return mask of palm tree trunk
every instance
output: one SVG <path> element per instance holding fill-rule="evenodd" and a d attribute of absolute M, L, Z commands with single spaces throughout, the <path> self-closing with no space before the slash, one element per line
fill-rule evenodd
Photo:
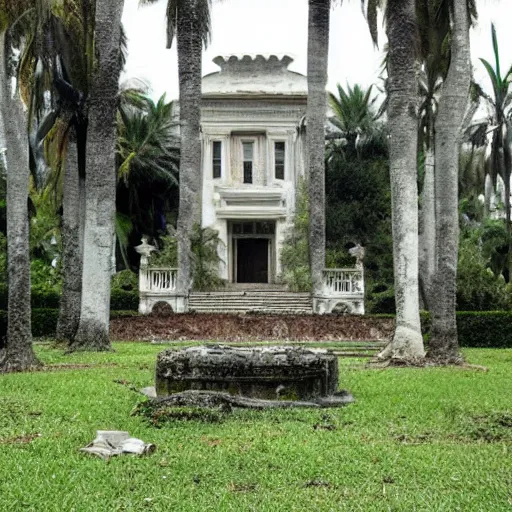
<path fill-rule="evenodd" d="M 306 138 L 308 165 L 309 211 L 309 245 L 313 296 L 321 293 L 323 285 L 323 272 L 325 265 L 325 135 L 327 69 L 329 45 L 329 29 L 331 0 L 309 0 L 308 35 L 308 62 L 307 67 L 308 89 L 308 95 L 306 117 Z"/>
<path fill-rule="evenodd" d="M 11 92 L 11 82 L 6 71 L 6 60 L 8 39 L 4 31 L 0 35 L 0 105 L 3 119 L 9 121 L 4 123 L 4 132 L 7 151 L 7 246 L 8 268 L 8 324 L 6 345 L 0 360 L 0 371 L 21 371 L 40 364 L 33 351 L 31 327 L 29 231 L 28 210 L 29 170 L 29 145 L 23 110 L 17 98 L 13 98 Z"/>
<path fill-rule="evenodd" d="M 510 282 L 512 277 L 512 246 L 511 207 L 510 194 L 511 190 L 510 185 L 512 166 L 512 158 L 508 133 L 505 133 L 503 148 L 504 152 L 503 156 L 504 164 L 504 181 L 505 201 L 504 199 L 506 218 L 505 217 L 506 225 L 506 229 L 508 244 L 508 259 L 507 264 L 508 282 Z M 508 132 L 508 127 L 506 129 Z"/>
<path fill-rule="evenodd" d="M 57 340 L 71 343 L 77 331 L 80 319 L 82 284 L 82 268 L 83 244 L 79 243 L 83 240 L 83 234 L 80 233 L 81 219 L 83 215 L 81 200 L 85 200 L 80 193 L 80 183 L 78 167 L 78 159 L 75 128 L 73 126 L 69 132 L 63 190 L 63 211 L 61 232 L 62 242 L 62 266 L 63 282 L 56 336 Z"/>
<path fill-rule="evenodd" d="M 436 233 L 437 263 L 431 291 L 430 309 L 432 316 L 432 335 L 429 345 L 428 357 L 442 363 L 460 362 L 461 358 L 458 347 L 456 319 L 456 284 L 459 236 L 458 211 L 458 171 L 461 130 L 468 102 L 471 76 L 469 25 L 467 6 L 465 1 L 455 1 L 454 12 L 450 67 L 441 91 L 436 124 L 436 204 L 437 218 Z"/>
<path fill-rule="evenodd" d="M 86 155 L 86 204 L 81 311 L 80 321 L 76 337 L 70 346 L 70 350 L 110 350 L 109 329 L 109 322 L 112 244 L 115 224 L 116 167 L 115 162 L 116 140 L 116 129 L 115 125 L 120 67 L 119 53 L 120 49 L 121 20 L 124 0 L 103 0 L 96 2 L 95 25 L 95 47 L 98 58 L 97 66 L 93 76 L 89 97 L 88 133 Z"/>
<path fill-rule="evenodd" d="M 179 182 L 179 215 L 177 228 L 178 250 L 178 292 L 186 299 L 191 288 L 192 282 L 191 238 L 194 225 L 200 224 L 200 188 L 201 176 L 200 172 L 201 156 L 200 125 L 202 47 L 199 0 L 190 0 L 184 8 L 184 2 L 180 2 L 177 14 L 177 40 L 179 73 L 180 115 L 180 159 Z"/>
<path fill-rule="evenodd" d="M 395 0 L 388 3 L 387 31 L 389 44 L 388 71 L 389 78 L 388 113 L 391 192 L 392 200 L 393 250 L 395 283 L 396 327 L 393 339 L 379 355 L 380 358 L 416 364 L 424 359 L 423 339 L 421 334 L 419 310 L 418 267 L 418 202 L 417 179 L 417 106 L 418 102 L 415 53 L 417 33 L 414 0 Z"/>
<path fill-rule="evenodd" d="M 491 210 L 492 197 L 494 196 L 494 189 L 491 176 L 487 173 L 485 177 L 484 194 L 484 218 L 490 218 Z"/>
<path fill-rule="evenodd" d="M 434 147 L 425 147 L 425 170 L 424 175 L 422 205 L 420 217 L 419 256 L 419 269 L 420 273 L 421 287 L 424 292 L 429 289 L 435 268 L 435 228 L 436 224 L 435 209 L 435 154 Z M 424 302 L 428 302 L 425 292 L 423 294 Z"/>

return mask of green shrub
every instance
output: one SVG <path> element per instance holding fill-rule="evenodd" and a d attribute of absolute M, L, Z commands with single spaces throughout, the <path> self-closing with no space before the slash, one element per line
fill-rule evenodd
<path fill-rule="evenodd" d="M 326 248 L 326 268 L 351 268 L 355 266 L 355 258 L 346 250 L 342 250 L 335 248 Z"/>
<path fill-rule="evenodd" d="M 138 311 L 139 299 L 138 291 L 128 291 L 120 289 L 112 289 L 111 294 L 111 299 L 110 310 L 127 310 Z M 56 290 L 50 290 L 32 289 L 31 296 L 31 306 L 35 309 L 59 309 L 60 295 Z M 7 286 L 0 284 L 0 310 L 7 310 L 8 296 Z"/>
<path fill-rule="evenodd" d="M 60 297 L 60 293 L 54 289 L 40 288 L 32 288 L 31 293 L 31 302 L 32 308 L 55 309 L 59 309 Z"/>
<path fill-rule="evenodd" d="M 462 311 L 456 313 L 459 344 L 461 347 L 482 348 L 512 348 L 512 331 L 510 327 L 512 324 L 512 312 L 504 311 Z M 422 311 L 420 315 L 421 319 L 422 331 L 428 343 L 428 339 L 430 335 L 431 323 L 430 313 Z"/>
<path fill-rule="evenodd" d="M 139 299 L 138 291 L 127 291 L 120 289 L 111 289 L 111 296 L 110 309 L 115 311 L 120 310 L 129 310 L 138 311 Z"/>
<path fill-rule="evenodd" d="M 31 291 L 31 304 L 32 308 L 59 308 L 60 293 L 53 289 L 35 288 L 33 287 Z M 8 287 L 4 284 L 0 284 L 0 310 L 7 310 L 8 296 Z"/>
<path fill-rule="evenodd" d="M 457 312 L 457 325 L 460 345 L 465 347 L 498 348 L 512 348 L 512 312 L 500 311 L 483 311 L 479 312 Z"/>
<path fill-rule="evenodd" d="M 4 233 L 0 232 L 0 286 L 7 281 L 7 241 L 6 237 Z"/>
<path fill-rule="evenodd" d="M 118 272 L 112 277 L 111 286 L 112 290 L 118 289 L 128 291 L 138 291 L 138 274 L 130 270 L 123 270 Z"/>
<path fill-rule="evenodd" d="M 40 258 L 32 258 L 30 264 L 30 268 L 31 284 L 32 288 L 37 288 L 43 290 L 53 290 L 60 291 L 62 287 L 61 265 L 59 259 L 57 262 L 56 267 L 52 266 L 51 262 L 48 262 Z"/>
<path fill-rule="evenodd" d="M 39 337 L 54 336 L 55 334 L 59 313 L 58 309 L 42 308 L 34 308 L 32 311 L 32 335 L 35 337 Z"/>
<path fill-rule="evenodd" d="M 219 277 L 219 266 L 222 261 L 218 254 L 218 249 L 223 243 L 219 236 L 219 232 L 211 228 L 204 228 L 195 224 L 191 239 L 191 244 L 193 268 L 193 286 L 196 291 L 205 291 L 214 289 L 225 286 L 225 280 Z"/>
<path fill-rule="evenodd" d="M 58 309 L 44 308 L 34 308 L 31 313 L 32 335 L 36 337 L 55 336 L 58 317 Z M 0 310 L 0 349 L 2 346 L 2 340 L 5 336 L 7 332 L 7 311 L 3 310 Z"/>
<path fill-rule="evenodd" d="M 390 288 L 375 292 L 370 290 L 368 293 L 368 297 L 366 304 L 368 313 L 373 314 L 394 314 L 396 310 L 395 303 L 394 289 Z M 374 286 L 372 290 L 381 290 L 379 286 Z"/>
<path fill-rule="evenodd" d="M 157 267 L 165 267 L 176 268 L 178 264 L 177 261 L 177 238 L 171 234 L 165 236 L 161 236 L 158 241 L 158 250 L 151 253 L 149 260 L 150 266 Z"/>
<path fill-rule="evenodd" d="M 7 311 L 5 310 L 1 310 L 0 308 L 0 348 L 1 350 L 4 346 L 6 333 L 7 331 Z"/>
<path fill-rule="evenodd" d="M 55 336 L 59 312 L 59 309 L 45 308 L 34 308 L 31 315 L 32 329 L 32 335 L 35 337 L 51 337 Z M 0 348 L 3 348 L 3 339 L 7 332 L 7 310 L 0 310 Z M 139 314 L 135 311 L 129 310 L 120 311 L 112 311 L 110 317 L 113 318 L 123 318 L 136 316 Z"/>
<path fill-rule="evenodd" d="M 483 244 L 481 240 L 481 230 L 477 229 L 472 231 L 468 229 L 464 232 L 460 242 L 457 281 L 457 309 L 464 311 L 510 310 L 511 305 L 511 296 L 503 277 L 492 270 L 492 258 L 496 259 L 500 254 L 496 252 L 493 256 L 489 247 L 489 239 Z"/>
<path fill-rule="evenodd" d="M 301 292 L 311 291 L 311 279 L 309 255 L 309 214 L 308 197 L 305 182 L 302 180 L 299 185 L 294 223 L 292 227 L 287 234 L 281 250 L 281 255 L 282 273 L 279 279 L 288 287 L 290 291 Z"/>
<path fill-rule="evenodd" d="M 218 231 L 208 227 L 202 228 L 196 224 L 193 229 L 191 237 L 192 266 L 193 288 L 198 291 L 205 291 L 219 288 L 225 286 L 225 280 L 219 277 L 219 266 L 222 261 L 218 253 L 218 249 L 223 243 L 219 236 Z M 168 267 L 175 268 L 178 266 L 177 259 L 177 240 L 175 236 L 161 236 L 157 244 L 161 247 L 150 255 L 150 266 L 157 267 Z"/>
<path fill-rule="evenodd" d="M 110 319 L 119 318 L 135 317 L 139 315 L 138 311 L 130 310 L 111 310 L 110 315 Z"/>
<path fill-rule="evenodd" d="M 7 310 L 8 292 L 8 288 L 6 284 L 0 283 L 0 310 Z"/>

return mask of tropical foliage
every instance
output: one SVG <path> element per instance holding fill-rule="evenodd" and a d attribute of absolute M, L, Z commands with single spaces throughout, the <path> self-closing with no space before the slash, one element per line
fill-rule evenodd
<path fill-rule="evenodd" d="M 304 292 L 311 291 L 311 278 L 309 254 L 309 210 L 307 189 L 305 182 L 301 180 L 297 194 L 297 201 L 293 226 L 290 227 L 282 247 L 280 256 L 281 258 L 282 272 L 280 279 L 291 291 Z M 327 219 L 330 215 L 326 212 Z"/>
<path fill-rule="evenodd" d="M 339 134 L 333 133 L 329 138 L 335 139 L 341 136 L 345 141 L 347 149 L 360 152 L 369 145 L 379 142 L 383 142 L 383 134 L 380 126 L 376 122 L 378 115 L 375 106 L 377 100 L 377 96 L 372 97 L 372 93 L 373 85 L 366 90 L 358 84 L 353 86 L 347 85 L 346 91 L 338 82 L 337 87 L 337 95 L 328 93 L 329 105 L 333 114 L 329 119 L 330 123 L 339 131 Z"/>
<path fill-rule="evenodd" d="M 512 170 L 512 151 L 511 147 L 512 141 L 511 111 L 512 95 L 510 89 L 510 83 L 512 79 L 512 67 L 505 72 L 502 71 L 497 34 L 493 23 L 491 29 L 492 42 L 495 61 L 494 67 L 486 59 L 480 59 L 487 73 L 491 83 L 493 94 L 489 95 L 479 88 L 480 94 L 489 108 L 489 117 L 477 128 L 491 134 L 489 164 L 485 167 L 496 190 L 498 176 L 502 179 L 504 191 L 503 195 L 505 215 L 505 223 L 508 240 L 508 262 L 504 271 L 505 278 L 508 282 L 511 277 L 512 260 L 510 255 L 512 248 L 510 183 Z"/>
<path fill-rule="evenodd" d="M 219 277 L 219 270 L 220 264 L 224 263 L 219 256 L 219 250 L 222 243 L 218 231 L 211 228 L 202 228 L 197 225 L 194 228 L 191 241 L 193 268 L 193 289 L 199 291 L 206 291 L 225 286 L 225 281 Z M 163 236 L 156 240 L 159 250 L 153 253 L 150 257 L 151 264 L 155 266 L 160 266 L 176 268 L 178 263 L 178 248 L 176 235 L 174 229 L 169 229 L 167 235 Z"/>
<path fill-rule="evenodd" d="M 174 133 L 175 123 L 172 116 L 173 104 L 165 102 L 165 94 L 156 104 L 149 98 L 140 94 L 135 99 L 120 105 L 118 113 L 118 123 L 117 162 L 118 166 L 117 211 L 131 221 L 131 227 L 134 231 L 134 237 L 139 239 L 142 234 L 154 236 L 165 232 L 166 224 L 165 214 L 176 205 L 179 162 L 179 140 Z"/>

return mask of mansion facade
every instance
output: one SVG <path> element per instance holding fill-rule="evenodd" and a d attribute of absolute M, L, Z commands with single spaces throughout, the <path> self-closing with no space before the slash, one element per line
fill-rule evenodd
<path fill-rule="evenodd" d="M 293 294 L 279 284 L 282 271 L 281 251 L 288 233 L 293 226 L 300 184 L 305 175 L 305 121 L 308 85 L 306 76 L 287 69 L 293 59 L 288 56 L 244 56 L 215 57 L 220 70 L 203 77 L 202 86 L 201 121 L 202 150 L 201 227 L 217 230 L 220 242 L 218 249 L 220 259 L 219 276 L 229 284 L 224 291 L 193 292 L 187 297 L 180 297 L 176 289 L 177 269 L 149 267 L 147 256 L 154 248 L 144 243 L 136 249 L 141 253 L 140 290 L 140 313 L 149 313 L 155 303 L 163 301 L 171 305 L 174 311 L 256 311 L 328 313 L 341 305 L 344 311 L 364 314 L 364 288 L 362 258 L 353 269 L 324 269 L 324 292 L 314 297 L 309 293 Z"/>
<path fill-rule="evenodd" d="M 305 76 L 287 69 L 292 60 L 289 56 L 252 57 L 218 57 L 214 60 L 221 70 L 203 77 L 202 120 L 202 227 L 210 227 L 217 230 L 222 241 L 220 277 L 231 283 L 277 283 L 281 270 L 280 251 L 287 231 L 292 224 L 299 181 L 304 175 L 304 142 L 300 127 L 305 115 L 307 99 L 307 80 Z"/>

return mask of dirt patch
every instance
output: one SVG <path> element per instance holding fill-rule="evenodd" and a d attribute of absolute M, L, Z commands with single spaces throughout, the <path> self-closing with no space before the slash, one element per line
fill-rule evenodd
<path fill-rule="evenodd" d="M 25 435 L 12 437 L 8 438 L 0 439 L 0 444 L 27 444 L 42 436 L 40 433 L 30 433 L 32 434 L 27 434 Z"/>
<path fill-rule="evenodd" d="M 324 341 L 359 341 L 368 340 L 387 341 L 391 337 L 394 327 L 394 320 L 389 318 L 377 318 L 373 317 L 326 315 L 251 315 L 201 314 L 191 313 L 167 316 L 143 316 L 112 319 L 110 325 L 112 339 L 123 341 L 166 340 L 201 340 L 208 339 L 234 342 L 263 340 Z"/>
<path fill-rule="evenodd" d="M 493 412 L 488 414 L 473 415 L 469 419 L 462 433 L 471 440 L 487 442 L 491 443 L 496 442 L 512 442 L 512 415 L 508 412 Z"/>
<path fill-rule="evenodd" d="M 118 367 L 118 363 L 66 363 L 59 363 L 55 364 L 50 364 L 42 366 L 30 371 L 37 372 L 53 372 L 57 371 L 93 369 L 103 368 Z"/>

